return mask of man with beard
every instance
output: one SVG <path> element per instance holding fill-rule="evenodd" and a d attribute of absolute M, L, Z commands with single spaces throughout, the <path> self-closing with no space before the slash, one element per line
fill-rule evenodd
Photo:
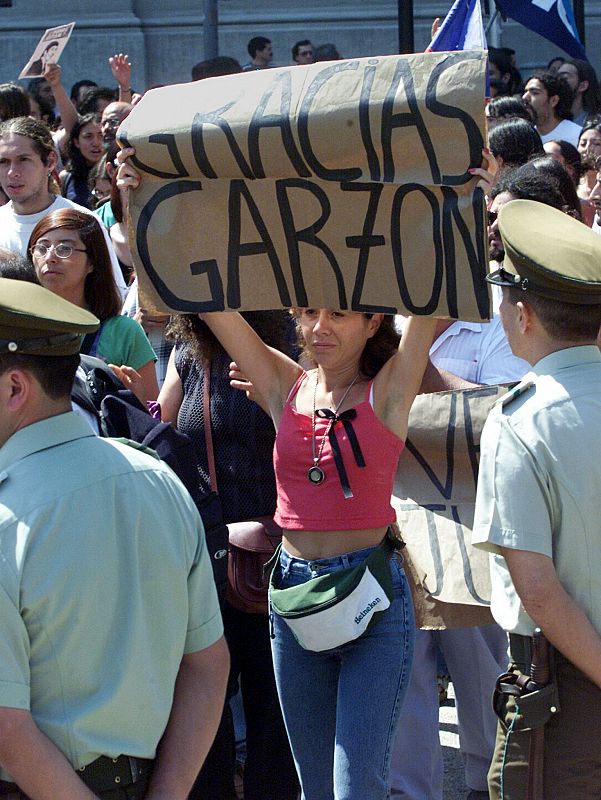
<path fill-rule="evenodd" d="M 576 147 L 578 143 L 581 127 L 571 121 L 572 115 L 571 108 L 574 94 L 565 77 L 548 72 L 537 72 L 528 80 L 522 98 L 533 119 L 542 140 L 543 144 L 550 140 L 564 140 Z"/>

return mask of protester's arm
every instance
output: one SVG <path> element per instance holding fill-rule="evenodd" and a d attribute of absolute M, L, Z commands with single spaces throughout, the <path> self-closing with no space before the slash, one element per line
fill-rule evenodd
<path fill-rule="evenodd" d="M 601 638 L 584 613 L 565 590 L 559 580 L 552 559 L 545 555 L 528 551 L 501 548 L 501 552 L 506 561 L 514 585 L 522 604 L 531 618 L 541 629 L 549 641 L 571 662 L 601 688 Z"/>
<path fill-rule="evenodd" d="M 179 669 L 169 721 L 159 746 L 149 791 L 145 800 L 186 800 L 214 738 L 222 713 L 229 670 L 229 656 L 225 640 L 222 636 L 216 643 L 200 651 L 184 655 Z"/>
<path fill-rule="evenodd" d="M 482 189 L 485 195 L 489 195 L 496 181 L 498 169 L 498 163 L 487 147 L 482 150 L 483 160 L 481 166 L 477 168 L 472 168 L 468 170 L 476 182 L 477 187 Z"/>
<path fill-rule="evenodd" d="M 146 396 L 146 400 L 156 400 L 159 393 L 159 388 L 156 374 L 155 361 L 151 360 L 141 366 L 137 370 L 144 384 Z"/>
<path fill-rule="evenodd" d="M 131 65 L 127 54 L 116 54 L 109 58 L 109 64 L 113 75 L 119 86 L 119 95 L 118 100 L 127 103 L 131 103 L 132 99 L 131 76 Z"/>
<path fill-rule="evenodd" d="M 452 391 L 478 388 L 482 385 L 473 383 L 441 368 L 434 366 L 430 360 L 428 361 L 419 391 L 422 394 L 454 390 Z"/>
<path fill-rule="evenodd" d="M 241 315 L 235 312 L 217 312 L 198 315 L 208 326 L 226 351 L 236 362 L 243 373 L 253 384 L 256 391 L 263 397 L 277 428 L 282 408 L 290 389 L 301 372 L 299 365 L 283 353 L 266 345 Z"/>
<path fill-rule="evenodd" d="M 434 338 L 437 321 L 436 317 L 408 317 L 396 354 L 387 361 L 374 380 L 374 409 L 377 415 L 388 428 L 404 439 L 407 433 L 408 417 L 411 406 L 419 390 L 428 360 L 428 354 Z"/>
<path fill-rule="evenodd" d="M 183 398 L 183 388 L 181 380 L 175 364 L 175 347 L 170 353 L 167 370 L 164 382 L 158 397 L 158 402 L 161 409 L 161 420 L 164 422 L 170 422 L 175 426 L 180 408 Z"/>
<path fill-rule="evenodd" d="M 33 800 L 92 800 L 96 797 L 79 778 L 69 762 L 55 745 L 40 731 L 28 710 L 0 707 L 0 763 L 27 796 Z"/>
<path fill-rule="evenodd" d="M 230 362 L 229 369 L 230 385 L 235 389 L 244 392 L 249 400 L 256 403 L 269 415 L 269 409 L 264 399 L 256 390 L 253 384 L 246 377 L 235 362 Z"/>
<path fill-rule="evenodd" d="M 47 66 L 44 72 L 44 77 L 51 86 L 56 105 L 60 114 L 62 130 L 59 144 L 61 151 L 78 119 L 78 114 L 76 109 L 61 82 L 61 66 L 53 62 Z"/>

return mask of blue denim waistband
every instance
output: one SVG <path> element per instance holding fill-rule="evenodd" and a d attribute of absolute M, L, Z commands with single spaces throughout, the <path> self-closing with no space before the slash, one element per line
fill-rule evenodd
<path fill-rule="evenodd" d="M 283 574 L 292 573 L 307 575 L 310 574 L 314 577 L 319 574 L 333 572 L 348 568 L 357 566 L 363 562 L 380 545 L 376 545 L 326 558 L 307 560 L 293 556 L 287 552 L 284 548 L 281 549 L 280 560 L 280 566 Z"/>

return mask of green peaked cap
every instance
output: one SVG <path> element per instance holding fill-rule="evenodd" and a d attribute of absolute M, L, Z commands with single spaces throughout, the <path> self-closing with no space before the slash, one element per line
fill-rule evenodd
<path fill-rule="evenodd" d="M 514 200 L 503 206 L 497 218 L 505 252 L 503 267 L 487 276 L 488 282 L 502 286 L 514 286 L 550 299 L 577 304 L 601 304 L 601 236 L 593 231 L 584 224 L 559 210 L 539 202 L 528 200 Z"/>
<path fill-rule="evenodd" d="M 18 353 L 32 355 L 62 356 L 77 353 L 80 348 L 81 336 L 94 331 L 99 327 L 99 321 L 94 315 L 36 284 L 26 281 L 0 278 L 0 353 Z"/>

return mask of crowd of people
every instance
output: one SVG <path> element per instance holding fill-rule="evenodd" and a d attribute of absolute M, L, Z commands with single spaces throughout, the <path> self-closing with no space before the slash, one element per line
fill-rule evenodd
<path fill-rule="evenodd" d="M 489 148 L 470 172 L 487 197 L 489 254 L 495 316 L 485 323 L 306 308 L 246 314 L 162 315 L 141 303 L 127 231 L 129 193 L 140 184 L 130 148 L 118 151 L 116 131 L 139 99 L 127 54 L 108 59 L 116 89 L 79 79 L 67 94 L 59 64 L 45 64 L 26 90 L 12 84 L 0 85 L 0 517 L 0 606 L 7 624 L 0 651 L 0 797 L 10 798 L 252 800 L 443 800 L 444 768 L 438 733 L 439 677 L 449 676 L 454 685 L 468 799 L 526 799 L 529 739 L 510 738 L 512 721 L 500 724 L 489 701 L 498 675 L 508 668 L 525 670 L 533 619 L 556 648 L 557 719 L 545 735 L 544 798 L 598 799 L 601 783 L 601 708 L 599 588 L 593 571 L 601 544 L 594 503 L 601 476 L 595 464 L 601 361 L 596 345 L 601 310 L 601 89 L 589 63 L 558 57 L 523 82 L 512 50 L 490 49 Z M 477 545 L 493 551 L 493 611 L 498 624 L 417 631 L 391 501 L 394 476 L 405 445 L 410 410 L 417 393 L 514 383 L 528 374 L 485 430 L 474 536 Z M 154 415 L 192 438 L 201 495 L 219 490 L 226 524 L 272 514 L 284 533 L 272 580 L 272 595 L 338 581 L 370 564 L 386 600 L 360 638 L 306 647 L 282 613 L 249 614 L 215 592 L 198 513 L 177 480 L 150 455 L 96 437 L 87 415 L 70 396 L 81 352 L 104 360 Z M 223 56 L 193 65 L 192 81 L 271 67 L 274 58 L 272 41 L 259 35 L 248 41 L 248 64 Z M 316 47 L 304 38 L 291 47 L 291 61 L 301 66 L 342 57 L 331 43 Z M 240 696 L 246 733 L 244 752 L 237 752 L 232 701 Z M 560 721 L 568 703 L 565 720 L 587 715 L 587 746 Z M 568 420 L 575 444 L 563 438 L 561 420 Z M 556 461 L 575 449 L 559 476 Z M 578 548 L 578 569 L 570 566 L 570 547 Z M 527 529 L 534 510 L 542 531 Z M 566 545 L 568 527 L 583 530 Z M 573 487 L 578 474 L 588 489 Z"/>

